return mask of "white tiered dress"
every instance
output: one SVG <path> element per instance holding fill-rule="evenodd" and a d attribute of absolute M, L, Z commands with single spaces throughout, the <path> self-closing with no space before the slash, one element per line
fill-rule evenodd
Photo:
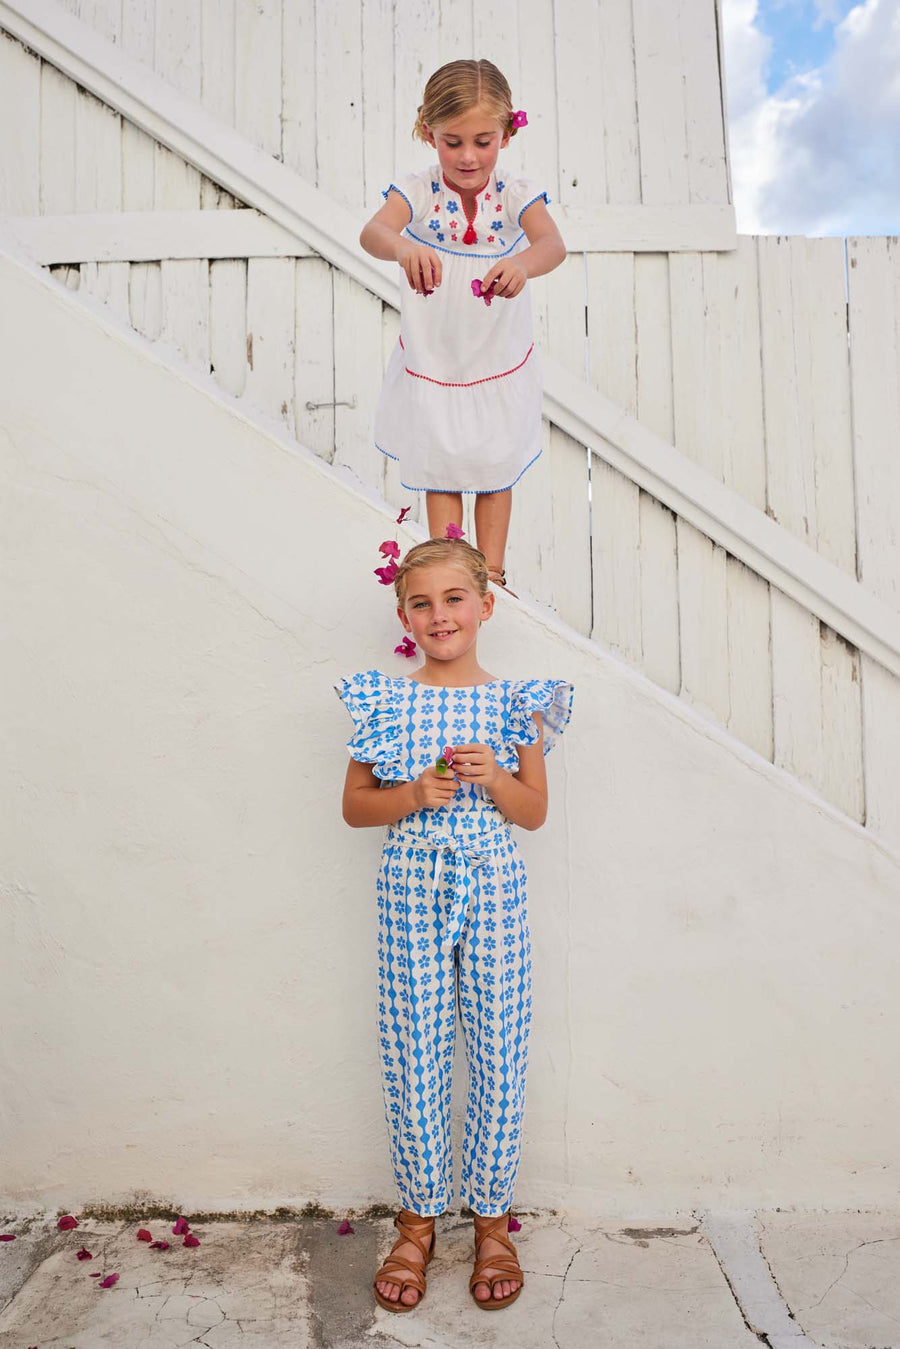
<path fill-rule="evenodd" d="M 442 260 L 442 284 L 426 297 L 413 291 L 402 273 L 400 338 L 388 364 L 375 419 L 375 442 L 382 453 L 399 462 L 402 484 L 410 490 L 491 493 L 509 489 L 541 453 L 541 371 L 533 340 L 530 289 L 527 284 L 513 300 L 497 298 L 489 305 L 472 293 L 471 281 L 484 278 L 495 262 L 529 246 L 520 221 L 530 204 L 550 198 L 525 178 L 506 179 L 498 167 L 476 199 L 474 244 L 463 243 L 468 223 L 460 193 L 448 187 L 437 164 L 427 171 L 399 176 L 382 195 L 397 192 L 406 202 L 411 215 L 403 236 L 434 249 Z"/>

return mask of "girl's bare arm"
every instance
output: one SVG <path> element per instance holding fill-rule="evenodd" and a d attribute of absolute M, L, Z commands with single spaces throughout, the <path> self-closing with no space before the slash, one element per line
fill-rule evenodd
<path fill-rule="evenodd" d="M 409 207 L 405 199 L 396 192 L 389 192 L 385 203 L 363 228 L 360 235 L 360 244 L 371 255 L 383 260 L 399 262 L 406 273 L 410 286 L 421 293 L 440 285 L 442 274 L 440 258 L 434 250 L 403 238 L 402 233 L 410 219 Z"/>
<path fill-rule="evenodd" d="M 392 824 L 422 808 L 432 809 L 450 803 L 459 785 L 453 775 L 439 776 L 432 766 L 412 782 L 393 784 L 388 788 L 381 787 L 371 764 L 358 762 L 351 759 L 348 765 L 343 794 L 342 811 L 344 820 L 353 827 L 376 827 Z"/>

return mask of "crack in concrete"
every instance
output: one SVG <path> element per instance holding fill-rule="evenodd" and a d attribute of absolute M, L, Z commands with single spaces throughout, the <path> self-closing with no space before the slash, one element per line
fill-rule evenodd
<path fill-rule="evenodd" d="M 828 1286 L 820 1298 L 814 1302 L 797 1308 L 797 1316 L 819 1307 L 831 1291 L 844 1277 L 848 1271 L 851 1258 L 860 1250 L 869 1246 L 900 1241 L 899 1237 L 890 1237 L 863 1241 L 846 1253 L 843 1269 Z M 850 1289 L 854 1294 L 856 1290 Z"/>
<path fill-rule="evenodd" d="M 563 1274 L 559 1297 L 553 1313 L 551 1324 L 551 1333 L 556 1349 L 562 1349 L 556 1333 L 556 1325 L 558 1314 L 565 1297 L 567 1281 L 573 1264 L 583 1247 L 583 1243 L 579 1243 L 571 1256 Z M 572 1240 L 576 1240 L 561 1222 L 559 1230 Z"/>

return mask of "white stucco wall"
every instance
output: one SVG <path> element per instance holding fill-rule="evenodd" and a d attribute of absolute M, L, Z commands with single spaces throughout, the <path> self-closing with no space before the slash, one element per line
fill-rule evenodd
<path fill-rule="evenodd" d="M 28 268 L 0 257 L 3 674 L 0 842 L 2 988 L 0 1200 L 15 1204 L 126 1199 L 137 1190 L 190 1207 L 391 1201 L 372 1023 L 376 833 L 348 830 L 338 813 L 349 721 L 330 688 L 337 675 L 371 665 L 398 673 L 390 599 L 370 575 L 390 518 L 315 460 L 251 425 L 221 398 Z M 883 1205 L 900 1178 L 896 1028 L 900 1011 L 900 864 L 875 841 L 626 667 L 509 601 L 485 631 L 486 664 L 498 675 L 567 675 L 577 684 L 576 711 L 563 749 L 551 758 L 551 822 L 521 843 L 531 869 L 537 1004 L 520 1203 L 634 1212 L 688 1204 Z"/>

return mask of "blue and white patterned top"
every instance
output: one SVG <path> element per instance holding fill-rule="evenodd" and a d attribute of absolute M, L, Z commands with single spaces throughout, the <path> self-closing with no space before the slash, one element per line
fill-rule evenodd
<path fill-rule="evenodd" d="M 491 746 L 501 767 L 513 773 L 519 769 L 517 746 L 537 744 L 540 734 L 532 713 L 542 713 L 545 755 L 565 730 L 571 713 L 572 685 L 560 680 L 499 680 L 468 687 L 435 687 L 406 678 L 391 678 L 374 669 L 349 676 L 334 687 L 351 714 L 356 729 L 347 746 L 353 759 L 372 764 L 375 775 L 385 783 L 411 781 L 436 762 L 444 746 L 478 742 Z M 404 823 L 450 828 L 460 825 L 494 828 L 505 818 L 481 786 L 463 781 L 449 806 L 415 812 Z"/>

